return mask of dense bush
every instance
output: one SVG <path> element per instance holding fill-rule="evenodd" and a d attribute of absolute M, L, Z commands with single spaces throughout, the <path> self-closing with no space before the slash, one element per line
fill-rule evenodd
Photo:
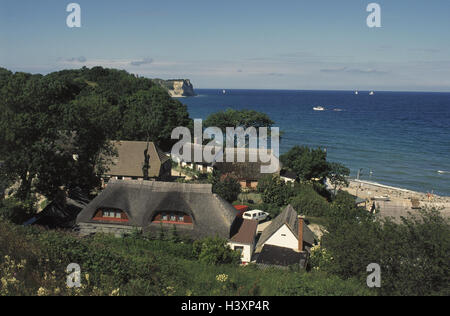
<path fill-rule="evenodd" d="M 215 265 L 220 264 L 239 264 L 241 256 L 239 252 L 232 250 L 227 243 L 227 240 L 219 237 L 208 237 L 203 239 L 195 241 L 193 245 L 193 251 L 194 255 L 198 258 L 198 260 L 207 264 L 211 264 Z"/>
<path fill-rule="evenodd" d="M 306 184 L 298 184 L 295 189 L 295 196 L 288 200 L 293 207 L 298 212 L 303 215 L 316 216 L 327 216 L 330 211 L 330 206 L 326 199 L 320 195 L 316 192 L 312 185 Z"/>
<path fill-rule="evenodd" d="M 220 175 L 213 175 L 210 180 L 212 184 L 212 191 L 217 194 L 225 200 L 231 203 L 237 200 L 239 195 L 241 192 L 241 188 L 240 184 L 236 178 L 232 176 L 225 176 L 221 177 Z"/>
<path fill-rule="evenodd" d="M 293 190 L 292 185 L 285 182 L 278 176 L 270 175 L 265 177 L 259 181 L 257 189 L 261 194 L 262 199 L 264 203 L 271 205 L 275 205 L 281 207 L 287 205 L 289 201 L 293 194 Z"/>
<path fill-rule="evenodd" d="M 18 199 L 14 197 L 10 197 L 2 200 L 0 197 L 0 219 L 8 220 L 14 222 L 12 223 L 21 224 L 30 218 L 35 214 L 35 199 L 29 198 L 22 202 Z"/>
<path fill-rule="evenodd" d="M 332 258 L 327 266 L 322 264 L 321 268 L 344 279 L 356 277 L 363 281 L 367 276 L 366 267 L 371 263 L 378 263 L 381 268 L 381 277 L 382 283 L 378 293 L 385 295 L 449 295 L 450 272 L 450 228 L 448 219 L 443 218 L 437 210 L 424 210 L 413 216 L 402 219 L 401 223 L 396 223 L 389 219 L 377 220 L 367 217 L 331 218 L 327 230 L 322 239 L 322 246 Z"/>

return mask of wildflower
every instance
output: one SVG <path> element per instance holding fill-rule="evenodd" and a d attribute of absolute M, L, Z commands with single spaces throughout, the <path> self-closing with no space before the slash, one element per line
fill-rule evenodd
<path fill-rule="evenodd" d="M 120 289 L 118 288 L 114 290 L 113 290 L 110 295 L 111 296 L 119 296 L 119 293 Z"/>
<path fill-rule="evenodd" d="M 2 287 L 6 288 L 8 284 L 8 282 L 4 277 L 2 278 L 1 279 Z"/>
<path fill-rule="evenodd" d="M 37 295 L 40 296 L 44 296 L 48 295 L 47 290 L 45 288 L 41 287 L 40 287 L 37 292 Z"/>
<path fill-rule="evenodd" d="M 224 274 L 220 274 L 216 276 L 216 280 L 219 282 L 223 282 L 223 283 L 227 281 L 228 279 L 228 275 Z"/>

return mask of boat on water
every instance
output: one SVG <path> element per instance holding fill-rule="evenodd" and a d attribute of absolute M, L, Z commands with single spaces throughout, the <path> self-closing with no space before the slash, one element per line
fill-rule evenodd
<path fill-rule="evenodd" d="M 450 174 L 450 171 L 446 171 L 438 170 L 437 172 L 440 174 Z"/>
<path fill-rule="evenodd" d="M 369 95 L 374 95 L 374 91 L 370 91 Z"/>
<path fill-rule="evenodd" d="M 359 93 L 359 91 L 357 89 L 354 93 L 356 94 L 354 95 L 358 95 Z"/>
<path fill-rule="evenodd" d="M 324 107 L 320 106 L 316 107 L 313 107 L 313 110 L 316 111 L 323 111 L 326 109 Z"/>
<path fill-rule="evenodd" d="M 221 92 L 225 95 L 226 94 L 226 90 L 224 90 Z"/>

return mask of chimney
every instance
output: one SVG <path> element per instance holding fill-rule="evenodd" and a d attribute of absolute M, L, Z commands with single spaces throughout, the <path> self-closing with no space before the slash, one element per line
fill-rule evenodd
<path fill-rule="evenodd" d="M 303 252 L 303 235 L 304 217 L 302 216 L 298 216 L 298 250 L 299 252 Z"/>

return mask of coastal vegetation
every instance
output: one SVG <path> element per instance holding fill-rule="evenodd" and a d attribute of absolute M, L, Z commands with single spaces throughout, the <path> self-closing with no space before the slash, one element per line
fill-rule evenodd
<path fill-rule="evenodd" d="M 450 223 L 436 210 L 422 210 L 399 222 L 380 218 L 355 204 L 355 197 L 338 189 L 348 185 L 349 169 L 340 164 L 327 161 L 326 151 L 297 145 L 281 157 L 282 165 L 296 175 L 295 183 L 287 183 L 276 175 L 269 175 L 259 181 L 256 194 L 260 195 L 262 203 L 251 207 L 268 211 L 273 219 L 288 203 L 301 214 L 321 225 L 323 235 L 318 246 L 313 248 L 307 271 L 272 269 L 261 269 L 254 265 L 239 267 L 237 253 L 228 248 L 225 240 L 212 237 L 195 242 L 179 238 L 175 228 L 168 232 L 162 231 L 157 240 L 137 232 L 123 238 L 102 235 L 80 238 L 68 232 L 46 230 L 42 228 L 18 226 L 12 223 L 21 224 L 36 212 L 39 194 L 51 201 L 65 189 L 78 188 L 89 194 L 99 186 L 105 154 L 114 154 L 107 141 L 111 139 L 152 141 L 165 150 L 171 147 L 170 131 L 177 126 L 192 126 L 186 107 L 169 96 L 166 91 L 148 79 L 136 77 L 123 71 L 95 67 L 56 72 L 45 76 L 11 72 L 0 68 L 0 188 L 0 295 L 313 295 L 449 295 Z M 205 126 L 271 127 L 274 123 L 264 112 L 227 110 L 211 115 L 205 122 Z M 241 189 L 237 179 L 214 173 L 208 176 L 196 174 L 192 181 L 213 183 L 213 191 L 228 201 L 236 203 Z M 69 290 L 65 285 L 67 264 L 76 262 L 82 267 L 83 287 Z M 369 289 L 366 285 L 367 266 L 370 262 L 379 264 L 382 272 L 382 288 Z M 329 192 L 324 185 L 326 178 L 330 181 L 334 192 Z M 3 190 L 8 191 L 8 199 L 3 197 Z"/>
<path fill-rule="evenodd" d="M 170 233 L 165 239 L 150 239 L 138 234 L 132 235 L 124 238 L 102 235 L 81 239 L 66 232 L 50 231 L 39 228 L 23 228 L 0 220 L 0 295 L 75 295 L 162 295 L 166 296 L 179 295 L 225 295 L 229 296 L 264 295 L 372 295 L 376 293 L 355 279 L 344 280 L 318 271 L 308 273 L 294 270 L 260 269 L 253 265 L 241 267 L 236 264 L 236 253 L 227 248 L 223 240 L 211 238 L 193 243 L 187 240 L 176 242 L 171 240 Z M 66 283 L 67 276 L 66 267 L 71 263 L 78 263 L 81 268 L 81 288 L 67 288 Z"/>
<path fill-rule="evenodd" d="M 242 110 L 226 109 L 226 110 L 211 114 L 204 122 L 204 127 L 217 127 L 221 129 L 223 133 L 226 133 L 226 127 L 242 127 L 246 129 L 250 127 L 253 127 L 257 129 L 260 127 L 264 127 L 271 128 L 275 123 L 267 114 L 253 110 Z"/>
<path fill-rule="evenodd" d="M 170 136 L 172 129 L 178 126 L 190 126 L 191 122 L 186 107 L 169 96 L 165 90 L 148 79 L 139 78 L 124 71 L 95 67 L 91 69 L 84 68 L 77 70 L 66 70 L 49 74 L 45 76 L 10 72 L 5 69 L 0 69 L 0 126 L 2 130 L 0 137 L 0 177 L 9 183 L 17 183 L 14 194 L 21 202 L 33 203 L 34 193 L 39 193 L 51 200 L 57 196 L 61 188 L 71 189 L 77 187 L 88 194 L 101 183 L 98 175 L 103 174 L 105 163 L 105 154 L 114 154 L 107 140 L 131 140 L 152 141 L 165 150 L 173 144 Z"/>

